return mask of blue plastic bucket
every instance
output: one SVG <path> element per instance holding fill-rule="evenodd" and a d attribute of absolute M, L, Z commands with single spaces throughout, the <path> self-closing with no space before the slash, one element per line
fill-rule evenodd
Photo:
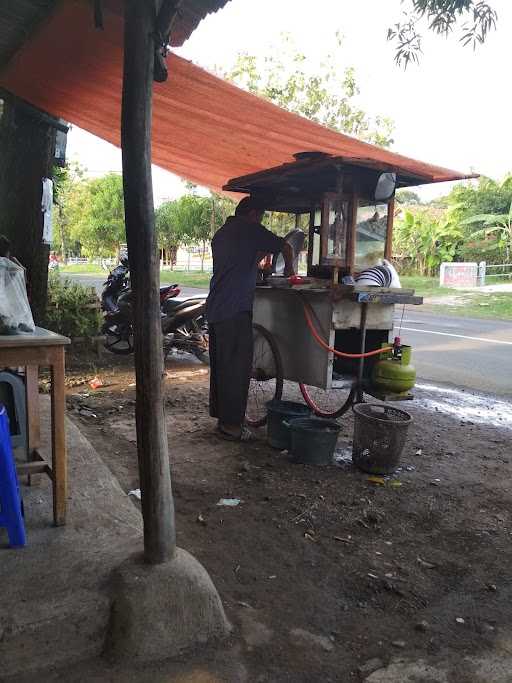
<path fill-rule="evenodd" d="M 288 401 L 283 401 L 274 399 L 266 403 L 268 412 L 267 423 L 267 435 L 270 445 L 275 448 L 281 450 L 290 449 L 290 432 L 288 428 L 283 425 L 284 421 L 289 422 L 293 419 L 307 417 L 311 415 L 310 409 L 305 404 Z"/>
<path fill-rule="evenodd" d="M 335 421 L 316 417 L 292 419 L 288 424 L 291 439 L 290 453 L 294 462 L 303 464 L 320 465 L 328 465 L 332 463 L 333 457 L 341 426 Z"/>

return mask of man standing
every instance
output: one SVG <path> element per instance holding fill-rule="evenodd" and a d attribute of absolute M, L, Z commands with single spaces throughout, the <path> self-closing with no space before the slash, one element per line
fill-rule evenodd
<path fill-rule="evenodd" d="M 210 377 L 210 415 L 218 420 L 219 435 L 228 440 L 248 440 L 252 434 L 244 427 L 244 422 L 252 367 L 253 345 L 252 312 L 257 273 L 257 263 L 264 254 L 282 252 L 285 262 L 285 276 L 293 275 L 293 251 L 290 245 L 261 225 L 266 207 L 256 199 L 247 196 L 237 206 L 234 216 L 230 216 L 212 239 L 213 271 L 207 303 L 206 315 L 209 323 Z"/>

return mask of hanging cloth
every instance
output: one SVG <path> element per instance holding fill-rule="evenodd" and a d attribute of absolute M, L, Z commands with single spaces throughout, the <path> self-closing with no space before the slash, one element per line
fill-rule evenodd
<path fill-rule="evenodd" d="M 47 178 L 43 178 L 42 183 L 42 192 L 41 209 L 44 215 L 43 230 L 43 242 L 47 244 L 51 244 L 52 238 L 52 218 L 53 196 L 53 183 L 51 179 Z"/>

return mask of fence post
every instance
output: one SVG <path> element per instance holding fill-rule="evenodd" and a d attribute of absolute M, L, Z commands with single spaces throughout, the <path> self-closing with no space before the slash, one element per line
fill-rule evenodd
<path fill-rule="evenodd" d="M 440 266 L 439 282 L 439 286 L 442 287 L 444 286 L 445 275 L 446 263 L 442 262 Z"/>
<path fill-rule="evenodd" d="M 478 266 L 478 286 L 483 286 L 485 285 L 486 277 L 486 263 L 485 261 L 481 261 Z"/>

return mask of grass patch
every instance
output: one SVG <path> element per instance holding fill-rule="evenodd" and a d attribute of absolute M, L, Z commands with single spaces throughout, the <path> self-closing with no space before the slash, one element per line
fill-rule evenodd
<path fill-rule="evenodd" d="M 460 292 L 465 301 L 459 305 L 452 305 L 448 306 L 440 304 L 430 305 L 428 309 L 440 313 L 467 317 L 480 318 L 485 318 L 507 320 L 512 320 L 512 293 L 494 294 L 481 294 L 470 292 Z"/>
<path fill-rule="evenodd" d="M 162 283 L 166 284 L 177 283 L 183 286 L 207 289 L 211 278 L 211 273 L 207 272 L 193 271 L 187 271 L 175 270 L 173 271 L 163 270 L 160 277 Z M 101 276 L 106 278 L 108 274 L 109 270 L 105 270 L 96 264 L 77 264 L 75 265 L 61 266 L 58 272 L 71 275 L 74 274 L 84 274 Z"/>
<path fill-rule="evenodd" d="M 434 277 L 410 276 L 405 276 L 400 279 L 404 288 L 414 288 L 417 295 L 422 296 L 427 299 L 434 299 L 438 300 L 448 296 L 453 298 L 460 299 L 460 303 L 452 303 L 444 305 L 442 302 L 426 303 L 424 309 L 442 314 L 468 317 L 512 320 L 512 292 L 496 293 L 481 293 L 470 290 L 462 290 L 450 288 L 439 287 L 439 279 Z"/>
<path fill-rule="evenodd" d="M 400 279 L 403 288 L 410 288 L 414 289 L 416 295 L 426 297 L 452 296 L 459 291 L 452 288 L 442 287 L 439 286 L 439 277 L 411 276 L 401 276 Z"/>
<path fill-rule="evenodd" d="M 211 273 L 207 272 L 193 271 L 181 271 L 177 270 L 169 271 L 161 271 L 160 279 L 162 283 L 177 283 L 182 286 L 191 287 L 195 287 L 204 289 L 208 289 L 211 277 Z"/>
<path fill-rule="evenodd" d="M 98 265 L 88 263 L 86 264 L 62 265 L 59 266 L 59 271 L 63 273 L 76 274 L 86 274 L 103 275 L 107 272 Z"/>

